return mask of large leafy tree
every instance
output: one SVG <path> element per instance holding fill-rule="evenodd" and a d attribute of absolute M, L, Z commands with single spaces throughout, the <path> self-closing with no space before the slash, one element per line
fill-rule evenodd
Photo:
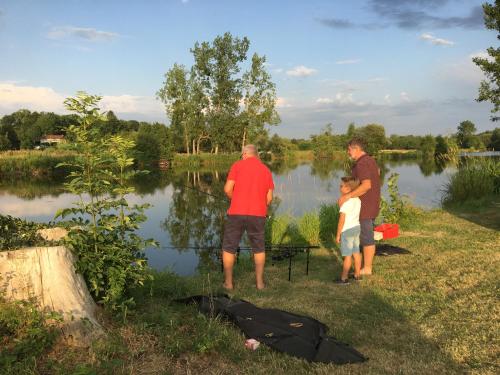
<path fill-rule="evenodd" d="M 370 155 L 374 155 L 380 150 L 385 148 L 387 142 L 385 134 L 385 129 L 382 125 L 374 124 L 369 124 L 363 127 L 356 128 L 355 135 L 365 140 L 367 151 Z"/>
<path fill-rule="evenodd" d="M 182 134 L 184 145 L 183 149 L 187 152 L 199 153 L 201 143 L 206 142 L 214 152 L 236 150 L 250 139 L 257 139 L 265 133 L 265 126 L 279 123 L 279 117 L 275 111 L 276 97 L 275 87 L 269 74 L 265 69 L 265 57 L 254 54 L 249 69 L 243 72 L 250 43 L 246 37 L 242 38 L 234 37 L 228 32 L 221 36 L 217 36 L 212 42 L 197 42 L 191 50 L 195 62 L 189 71 L 183 66 L 175 64 L 166 74 L 166 79 L 163 86 L 158 92 L 158 97 L 164 102 L 167 114 L 171 121 L 171 126 L 174 134 Z"/>
<path fill-rule="evenodd" d="M 500 80 L 500 48 L 491 47 L 487 49 L 488 58 L 482 57 L 477 57 L 473 58 L 474 63 L 477 64 L 484 73 L 487 79 L 482 81 L 479 88 L 479 95 L 477 99 L 479 101 L 490 101 L 493 105 L 493 109 L 490 111 L 494 114 L 491 117 L 492 121 L 496 121 L 500 119 L 496 114 L 500 109 L 500 90 L 499 86 Z M 500 39 L 500 0 L 495 0 L 495 4 L 485 3 L 483 6 L 485 25 L 487 29 L 498 31 L 497 39 Z"/>
<path fill-rule="evenodd" d="M 474 139 L 474 134 L 477 130 L 474 123 L 469 120 L 465 120 L 460 123 L 457 129 L 456 137 L 458 142 L 461 147 L 467 148 L 472 146 L 474 142 L 473 137 Z"/>

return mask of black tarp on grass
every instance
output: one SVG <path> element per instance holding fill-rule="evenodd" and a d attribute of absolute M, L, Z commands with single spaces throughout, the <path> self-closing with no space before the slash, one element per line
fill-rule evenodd
<path fill-rule="evenodd" d="M 313 362 L 331 363 L 340 364 L 365 362 L 367 358 L 347 344 L 338 341 L 334 338 L 327 335 L 327 327 L 322 323 L 310 317 L 294 314 L 281 310 L 260 308 L 244 300 L 230 299 L 227 295 L 210 297 L 200 295 L 177 300 L 182 303 L 195 303 L 201 312 L 207 315 L 214 316 L 220 315 L 230 320 L 242 330 L 247 338 L 253 338 L 266 345 L 278 351 Z"/>
<path fill-rule="evenodd" d="M 383 244 L 376 244 L 376 250 L 375 255 L 378 256 L 387 256 L 403 254 L 410 254 L 412 253 L 408 250 L 400 247 L 385 243 L 381 243 Z"/>

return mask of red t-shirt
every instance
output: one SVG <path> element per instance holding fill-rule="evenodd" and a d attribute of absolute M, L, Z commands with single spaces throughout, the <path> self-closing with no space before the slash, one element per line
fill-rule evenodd
<path fill-rule="evenodd" d="M 271 172 L 257 157 L 251 157 L 244 160 L 240 160 L 233 164 L 229 172 L 227 179 L 235 182 L 232 199 L 228 212 L 229 215 L 248 215 L 265 217 L 267 213 L 267 194 L 269 190 L 274 189 L 274 185 Z"/>

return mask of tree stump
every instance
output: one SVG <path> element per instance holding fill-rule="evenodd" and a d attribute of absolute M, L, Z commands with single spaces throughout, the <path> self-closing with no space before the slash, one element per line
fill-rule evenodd
<path fill-rule="evenodd" d="M 65 340 L 70 344 L 80 346 L 88 346 L 91 340 L 102 333 L 102 328 L 96 318 L 97 307 L 88 290 L 82 275 L 76 273 L 74 265 L 75 258 L 69 249 L 63 246 L 54 247 L 39 247 L 27 248 L 11 251 L 0 252 L 0 292 L 9 300 L 26 300 L 34 298 L 41 309 L 48 309 L 61 314 L 63 321 L 61 328 Z"/>

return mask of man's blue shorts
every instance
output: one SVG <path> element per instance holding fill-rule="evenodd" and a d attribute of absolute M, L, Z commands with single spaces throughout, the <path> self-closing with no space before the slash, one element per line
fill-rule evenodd
<path fill-rule="evenodd" d="M 350 256 L 354 253 L 360 253 L 360 230 L 361 232 L 360 226 L 357 226 L 346 230 L 341 233 L 341 239 L 340 248 L 342 256 Z"/>

